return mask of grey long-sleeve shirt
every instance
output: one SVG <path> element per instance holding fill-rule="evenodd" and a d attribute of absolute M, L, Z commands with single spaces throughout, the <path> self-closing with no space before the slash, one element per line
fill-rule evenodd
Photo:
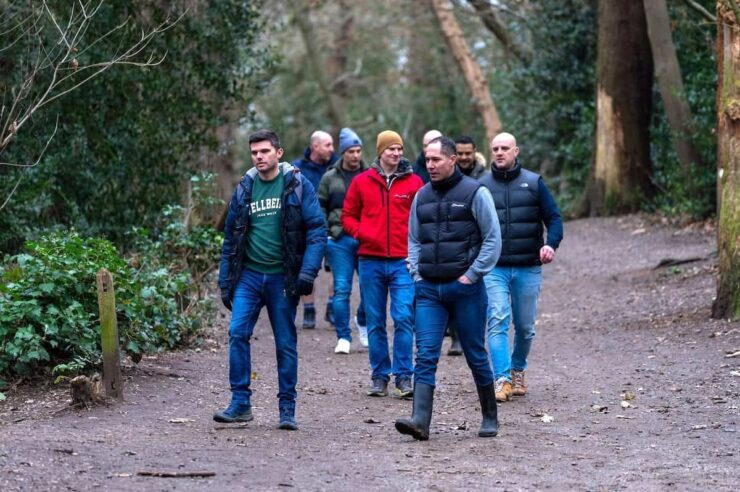
<path fill-rule="evenodd" d="M 478 256 L 464 274 L 471 282 L 475 283 L 493 269 L 500 255 L 502 246 L 500 227 L 493 199 L 487 188 L 480 187 L 473 198 L 472 207 L 472 213 L 481 232 L 482 242 Z M 408 264 L 410 273 L 415 281 L 421 279 L 418 270 L 418 265 L 421 247 L 418 237 L 419 231 L 419 224 L 416 211 L 418 192 L 412 203 L 409 218 L 408 251 Z"/>

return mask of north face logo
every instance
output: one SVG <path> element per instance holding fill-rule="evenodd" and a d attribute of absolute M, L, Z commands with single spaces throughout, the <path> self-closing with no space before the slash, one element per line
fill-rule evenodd
<path fill-rule="evenodd" d="M 451 207 L 457 207 L 464 208 L 465 206 L 464 204 L 460 203 L 453 203 L 452 202 Z"/>
<path fill-rule="evenodd" d="M 520 186 L 520 187 L 525 188 L 529 187 L 528 186 L 528 183 L 522 183 Z"/>

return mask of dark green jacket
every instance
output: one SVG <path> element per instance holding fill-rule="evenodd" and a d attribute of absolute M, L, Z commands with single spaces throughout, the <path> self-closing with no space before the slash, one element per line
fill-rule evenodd
<path fill-rule="evenodd" d="M 336 163 L 331 166 L 322 177 L 318 189 L 318 200 L 327 222 L 329 236 L 334 239 L 339 239 L 344 233 L 341 222 L 341 215 L 345 197 L 349 184 L 349 180 L 345 172 L 342 168 L 343 159 L 339 159 Z M 360 161 L 360 173 L 370 168 L 364 161 Z"/>

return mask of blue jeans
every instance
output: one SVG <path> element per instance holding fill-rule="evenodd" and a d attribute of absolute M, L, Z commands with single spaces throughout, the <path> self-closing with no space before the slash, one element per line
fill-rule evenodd
<path fill-rule="evenodd" d="M 369 358 L 373 379 L 379 378 L 389 382 L 391 374 L 396 375 L 396 382 L 401 378 L 410 378 L 413 372 L 412 353 L 413 353 L 414 287 L 404 259 L 395 260 L 369 259 L 361 258 L 359 262 L 359 273 L 362 293 L 366 314 L 369 344 Z M 392 364 L 389 355 L 388 335 L 386 329 L 386 305 L 389 292 L 391 301 L 391 314 L 394 324 L 393 355 Z"/>
<path fill-rule="evenodd" d="M 262 307 L 266 306 L 275 341 L 277 361 L 279 390 L 278 395 L 280 408 L 295 408 L 298 361 L 296 348 L 297 342 L 295 319 L 298 297 L 284 295 L 284 274 L 264 274 L 245 268 L 242 273 L 234 291 L 232 317 L 229 329 L 229 378 L 233 402 L 251 404 L 251 354 L 250 339 Z"/>
<path fill-rule="evenodd" d="M 416 361 L 414 373 L 415 382 L 435 386 L 435 377 L 448 318 L 452 317 L 468 365 L 478 386 L 485 386 L 493 383 L 493 376 L 486 351 L 485 343 L 487 295 L 482 281 L 469 285 L 463 284 L 456 280 L 440 283 L 421 280 L 415 283 L 416 307 L 415 317 L 416 331 Z"/>
<path fill-rule="evenodd" d="M 358 261 L 357 252 L 359 243 L 353 238 L 346 234 L 337 239 L 330 238 L 327 245 L 326 254 L 332 272 L 334 283 L 334 295 L 332 301 L 333 316 L 338 339 L 345 339 L 351 341 L 350 316 L 350 297 L 354 272 L 358 267 Z M 362 299 L 358 308 L 358 320 L 361 325 L 365 317 Z"/>
<path fill-rule="evenodd" d="M 521 267 L 495 267 L 484 279 L 488 295 L 487 334 L 490 353 L 496 380 L 503 377 L 511 382 L 511 370 L 524 371 L 527 367 L 527 359 L 535 333 L 535 322 L 538 298 L 541 285 L 541 265 Z M 508 329 L 512 315 L 515 329 L 513 351 L 509 351 Z"/>

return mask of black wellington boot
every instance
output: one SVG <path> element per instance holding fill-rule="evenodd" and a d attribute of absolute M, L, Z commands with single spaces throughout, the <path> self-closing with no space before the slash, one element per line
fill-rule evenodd
<path fill-rule="evenodd" d="M 449 331 L 451 343 L 447 353 L 448 356 L 459 356 L 463 354 L 463 350 L 462 349 L 460 340 L 457 333 L 457 329 L 453 326 L 449 326 Z"/>
<path fill-rule="evenodd" d="M 498 432 L 497 407 L 494 383 L 484 386 L 477 386 L 482 416 L 482 422 L 478 433 L 479 437 L 495 437 Z"/>
<path fill-rule="evenodd" d="M 397 431 L 403 434 L 411 435 L 414 439 L 423 441 L 428 440 L 433 403 L 434 386 L 422 383 L 414 383 L 412 419 L 400 419 L 396 420 L 395 425 Z"/>

